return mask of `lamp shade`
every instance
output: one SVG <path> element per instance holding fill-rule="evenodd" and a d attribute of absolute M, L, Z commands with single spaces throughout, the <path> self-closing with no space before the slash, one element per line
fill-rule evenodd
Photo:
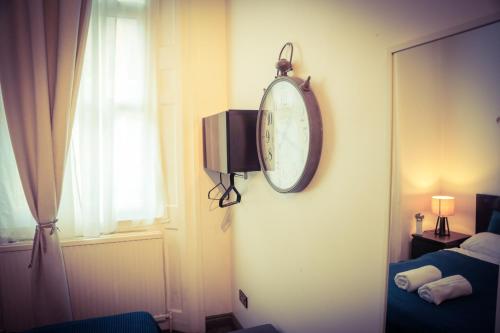
<path fill-rule="evenodd" d="M 440 216 L 441 217 L 445 217 L 454 215 L 455 205 L 455 201 L 454 197 L 448 196 L 433 196 L 432 199 L 432 212 L 436 215 Z"/>

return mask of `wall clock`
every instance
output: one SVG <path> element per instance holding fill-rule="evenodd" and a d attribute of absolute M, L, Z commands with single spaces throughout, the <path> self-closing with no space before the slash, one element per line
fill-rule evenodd
<path fill-rule="evenodd" d="M 282 47 L 277 65 L 277 76 L 265 90 L 259 109 L 257 120 L 257 146 L 260 165 L 265 176 L 270 185 L 277 191 L 283 193 L 300 192 L 309 184 L 317 169 L 321 155 L 322 141 L 322 124 L 320 110 L 316 99 L 310 87 L 310 76 L 305 81 L 297 77 L 288 77 L 288 72 L 292 70 L 293 44 L 287 43 Z M 280 58 L 287 45 L 291 49 L 290 60 Z"/>

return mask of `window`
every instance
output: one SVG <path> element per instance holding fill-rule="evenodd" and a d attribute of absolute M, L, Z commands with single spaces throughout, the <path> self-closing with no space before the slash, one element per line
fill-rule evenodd
<path fill-rule="evenodd" d="M 70 149 L 68 155 L 63 192 L 59 212 L 59 224 L 63 237 L 78 236 L 94 236 L 115 231 L 120 220 L 137 221 L 150 224 L 154 219 L 165 215 L 163 197 L 158 131 L 156 118 L 155 49 L 151 3 L 155 1 L 137 0 L 97 0 L 93 4 L 84 61 Z M 0 170 L 1 183 L 0 192 L 0 207 L 2 213 L 0 222 L 1 234 L 15 239 L 32 237 L 35 224 L 30 215 L 20 184 L 19 176 L 13 178 L 15 162 L 11 151 L 7 157 L 8 163 L 2 162 Z M 9 149 L 4 138 L 6 131 L 4 121 L 0 116 L 1 154 Z M 15 226 L 20 227 L 20 220 L 26 229 L 22 234 L 13 232 Z M 16 179 L 10 184 L 4 183 L 4 179 Z M 8 196 L 3 196 L 3 192 L 8 192 Z M 11 232 L 4 233 L 10 227 Z"/>
<path fill-rule="evenodd" d="M 116 220 L 151 220 L 163 214 L 161 170 L 160 165 L 156 113 L 154 45 L 148 6 L 148 1 L 98 1 L 94 3 L 81 82 L 71 153 L 72 192 L 76 194 L 78 206 L 75 225 L 77 234 L 94 234 L 98 232 L 109 232 L 116 229 Z"/>

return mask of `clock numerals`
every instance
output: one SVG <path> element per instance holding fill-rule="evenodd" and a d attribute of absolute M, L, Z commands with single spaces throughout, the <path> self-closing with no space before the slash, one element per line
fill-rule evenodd
<path fill-rule="evenodd" d="M 268 126 L 272 126 L 273 124 L 273 114 L 272 112 L 268 112 L 267 115 L 267 124 Z"/>
<path fill-rule="evenodd" d="M 264 110 L 264 113 L 262 121 L 263 125 L 263 129 L 264 131 L 262 136 L 263 144 L 262 150 L 264 159 L 266 163 L 266 170 L 270 171 L 274 170 L 275 161 L 274 142 L 274 119 L 273 112 L 269 110 Z"/>
<path fill-rule="evenodd" d="M 321 127 L 317 130 L 311 129 L 309 110 L 315 118 L 318 111 L 316 105 L 302 95 L 308 93 L 311 97 L 310 92 L 304 93 L 300 88 L 296 79 L 285 77 L 279 77 L 267 89 L 262 100 L 259 118 L 260 128 L 258 135 L 260 140 L 258 149 L 259 149 L 262 167 L 268 181 L 278 192 L 294 192 L 302 190 L 307 184 L 311 176 L 304 172 L 308 168 L 317 167 L 318 154 L 314 155 L 315 160 L 309 160 L 309 155 L 315 150 L 310 148 L 311 137 L 315 138 L 315 143 L 319 134 L 321 140 Z"/>
<path fill-rule="evenodd" d="M 271 147 L 269 147 L 266 152 L 265 156 L 266 164 L 266 169 L 269 171 L 274 171 L 275 162 L 274 157 L 274 153 Z"/>

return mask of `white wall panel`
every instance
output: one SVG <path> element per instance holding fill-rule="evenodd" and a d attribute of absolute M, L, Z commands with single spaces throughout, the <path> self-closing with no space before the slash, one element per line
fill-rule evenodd
<path fill-rule="evenodd" d="M 166 313 L 163 255 L 162 239 L 145 240 L 69 247 L 64 249 L 64 256 L 71 297 L 71 301 L 74 319 L 79 319 L 112 314 L 135 311 L 147 311 L 154 315 Z"/>
<path fill-rule="evenodd" d="M 164 268 L 168 266 L 168 257 L 164 256 L 164 241 L 163 234 L 159 232 L 147 232 L 142 234 L 105 237 L 88 241 L 65 241 L 62 245 L 70 293 L 70 298 L 74 320 L 134 311 L 146 311 L 154 315 L 162 315 L 167 313 L 167 274 L 178 268 L 179 264 L 173 265 L 169 272 Z M 5 247 L 0 250 L 0 305 L 3 328 L 9 331 L 18 331 L 31 328 L 34 324 L 31 303 L 31 294 L 30 273 L 28 266 L 30 255 L 30 245 L 22 245 L 9 249 Z M 176 301 L 178 312 L 182 312 L 182 302 Z M 177 301 L 181 298 L 179 289 L 175 293 Z"/>

